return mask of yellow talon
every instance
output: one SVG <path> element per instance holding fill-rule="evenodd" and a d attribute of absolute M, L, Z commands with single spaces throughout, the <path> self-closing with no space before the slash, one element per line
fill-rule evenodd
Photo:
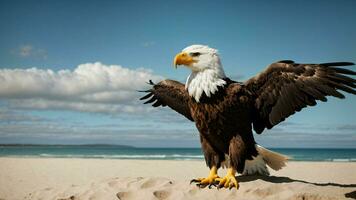
<path fill-rule="evenodd" d="M 234 188 L 238 189 L 239 185 L 235 177 L 236 172 L 237 171 L 232 168 L 229 168 L 226 176 L 222 178 L 217 178 L 216 181 L 219 181 L 218 188 L 223 188 L 221 187 L 232 189 L 230 188 L 236 187 Z"/>
<path fill-rule="evenodd" d="M 217 174 L 217 167 L 213 166 L 211 169 L 209 174 L 208 177 L 204 178 L 199 178 L 191 180 L 191 183 L 196 182 L 198 186 L 203 188 L 209 185 L 209 189 L 210 187 L 210 186 L 214 185 L 220 177 Z"/>

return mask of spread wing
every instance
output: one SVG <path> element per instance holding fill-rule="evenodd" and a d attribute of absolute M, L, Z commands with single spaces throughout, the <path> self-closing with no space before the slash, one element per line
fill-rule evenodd
<path fill-rule="evenodd" d="M 269 129 L 284 120 L 289 116 L 307 106 L 312 106 L 316 105 L 316 100 L 327 101 L 326 96 L 332 96 L 344 99 L 344 95 L 338 91 L 341 90 L 352 94 L 356 94 L 356 80 L 350 77 L 350 75 L 356 75 L 356 72 L 339 66 L 355 65 L 353 63 L 345 62 L 332 63 L 314 64 L 298 64 L 291 61 L 281 61 L 272 64 L 264 71 L 258 75 L 248 80 L 244 83 L 246 87 L 252 94 L 254 98 L 254 107 L 253 126 L 255 131 L 260 134 L 265 128 Z"/>
<path fill-rule="evenodd" d="M 148 94 L 139 99 L 144 100 L 150 98 L 145 104 L 152 103 L 152 107 L 164 106 L 168 106 L 179 113 L 183 115 L 190 120 L 193 121 L 190 110 L 189 105 L 188 107 L 189 96 L 185 89 L 185 85 L 179 82 L 172 80 L 166 80 L 162 81 L 157 84 L 155 84 L 150 80 L 149 84 L 153 86 L 151 89 L 147 90 Z"/>

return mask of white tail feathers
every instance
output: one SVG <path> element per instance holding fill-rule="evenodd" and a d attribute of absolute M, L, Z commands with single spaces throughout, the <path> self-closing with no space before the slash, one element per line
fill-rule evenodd
<path fill-rule="evenodd" d="M 289 157 L 267 149 L 259 145 L 255 145 L 259 155 L 257 157 L 253 157 L 253 160 L 246 160 L 245 163 L 245 167 L 243 173 L 245 175 L 251 175 L 256 174 L 265 175 L 269 175 L 269 173 L 268 169 L 266 165 L 267 165 L 274 170 L 279 170 L 286 165 L 287 160 L 288 161 Z"/>
<path fill-rule="evenodd" d="M 257 146 L 257 150 L 260 155 L 262 155 L 263 158 L 267 165 L 274 170 L 279 170 L 285 166 L 286 166 L 286 162 L 290 159 L 288 156 L 269 150 L 259 145 L 255 145 Z"/>

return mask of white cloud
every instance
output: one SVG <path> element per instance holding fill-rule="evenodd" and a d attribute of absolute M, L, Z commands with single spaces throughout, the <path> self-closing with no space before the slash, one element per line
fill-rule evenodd
<path fill-rule="evenodd" d="M 36 48 L 33 46 L 28 44 L 26 45 L 22 45 L 20 46 L 16 49 L 11 52 L 19 56 L 24 58 L 31 57 L 45 59 L 47 58 L 47 51 L 43 49 L 37 48 Z"/>
<path fill-rule="evenodd" d="M 30 45 L 23 45 L 25 46 L 21 46 L 19 49 L 19 53 L 21 56 L 26 57 L 30 56 L 32 51 L 33 51 L 33 47 Z"/>
<path fill-rule="evenodd" d="M 0 123 L 10 123 L 27 122 L 31 122 L 44 121 L 48 121 L 45 119 L 40 117 L 29 115 L 25 113 L 13 111 L 6 108 L 4 108 L 0 107 Z"/>
<path fill-rule="evenodd" d="M 155 45 L 157 43 L 153 41 L 147 41 L 143 43 L 142 42 L 143 47 L 150 47 Z"/>
<path fill-rule="evenodd" d="M 76 123 L 78 122 L 67 123 L 60 120 L 46 120 L 34 121 L 29 119 L 29 121 L 24 120 L 14 121 L 14 123 L 2 123 L 0 127 L 0 141 L 3 143 L 31 143 L 54 144 L 82 144 L 95 143 L 118 144 L 122 144 L 138 146 L 170 147 L 175 146 L 199 146 L 199 140 L 195 129 L 178 128 L 180 129 L 143 127 L 135 126 L 131 128 L 124 127 L 119 124 L 110 125 L 104 124 L 97 125 L 85 124 L 85 125 Z"/>
<path fill-rule="evenodd" d="M 118 65 L 106 65 L 98 62 L 96 63 L 89 63 L 80 65 L 72 71 L 68 70 L 53 71 L 49 69 L 44 70 L 36 68 L 24 69 L 0 69 L 0 99 L 5 99 L 12 108 L 39 109 L 60 109 L 80 111 L 84 112 L 117 113 L 123 112 L 128 113 L 141 112 L 150 108 L 148 106 L 144 106 L 137 100 L 140 95 L 137 91 L 149 87 L 146 83 L 149 80 L 157 81 L 162 79 L 162 77 L 155 75 L 149 70 L 141 68 L 132 70 Z"/>

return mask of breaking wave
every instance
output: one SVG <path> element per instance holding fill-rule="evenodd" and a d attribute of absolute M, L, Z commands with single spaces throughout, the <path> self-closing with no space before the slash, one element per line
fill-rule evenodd
<path fill-rule="evenodd" d="M 203 155 L 186 155 L 178 154 L 166 155 L 162 154 L 144 155 L 94 155 L 90 155 L 70 154 L 61 155 L 55 154 L 39 154 L 39 157 L 60 158 L 93 158 L 114 159 L 148 159 L 146 160 L 153 159 L 176 160 L 200 160 L 204 158 Z"/>

